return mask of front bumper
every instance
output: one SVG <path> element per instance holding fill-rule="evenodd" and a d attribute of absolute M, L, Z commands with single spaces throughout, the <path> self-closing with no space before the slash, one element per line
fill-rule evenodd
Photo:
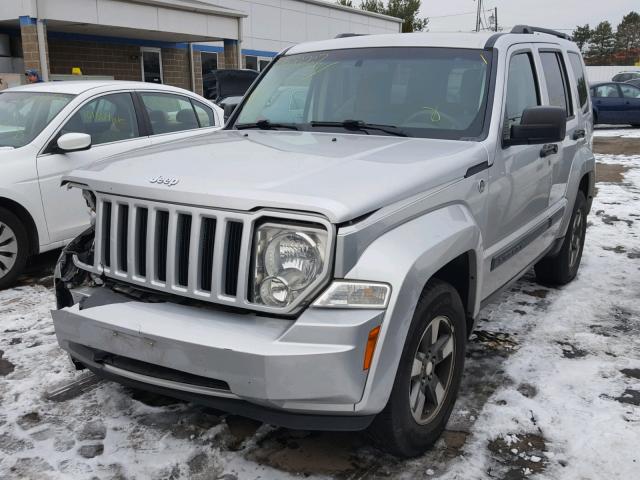
<path fill-rule="evenodd" d="M 144 303 L 110 291 L 105 302 L 84 302 L 52 312 L 57 337 L 60 344 L 74 358 L 98 374 L 123 383 L 210 405 L 223 410 L 294 428 L 316 428 L 328 430 L 355 430 L 366 428 L 373 416 L 356 416 L 355 405 L 361 400 L 368 372 L 361 369 L 368 332 L 382 323 L 384 312 L 379 310 L 329 310 L 309 308 L 295 320 L 275 318 L 169 303 Z M 98 287 L 85 292 L 87 299 L 101 297 L 107 287 Z"/>

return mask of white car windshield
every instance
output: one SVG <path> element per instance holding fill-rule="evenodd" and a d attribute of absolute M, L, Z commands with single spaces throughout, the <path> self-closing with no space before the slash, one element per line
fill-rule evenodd
<path fill-rule="evenodd" d="M 19 148 L 31 142 L 68 103 L 74 96 L 69 94 L 25 92 L 7 92 L 0 93 L 0 147 L 8 147 Z"/>
<path fill-rule="evenodd" d="M 344 131 L 363 134 L 385 134 L 417 137 L 458 139 L 479 136 L 483 131 L 491 70 L 492 54 L 487 50 L 417 47 L 383 47 L 334 50 L 288 55 L 278 58 L 248 97 L 234 124 L 236 128 L 284 128 L 296 130 L 329 131 Z"/>

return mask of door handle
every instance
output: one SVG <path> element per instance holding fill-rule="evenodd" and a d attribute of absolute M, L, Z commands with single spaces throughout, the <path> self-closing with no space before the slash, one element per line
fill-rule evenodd
<path fill-rule="evenodd" d="M 540 151 L 540 157 L 544 158 L 550 155 L 558 153 L 558 145 L 556 144 L 545 144 Z"/>
<path fill-rule="evenodd" d="M 573 134 L 573 140 L 577 140 L 585 137 L 586 133 L 584 129 L 576 129 Z"/>

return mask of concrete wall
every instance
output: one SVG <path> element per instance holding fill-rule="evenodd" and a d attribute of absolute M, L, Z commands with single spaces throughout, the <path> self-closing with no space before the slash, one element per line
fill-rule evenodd
<path fill-rule="evenodd" d="M 398 33 L 400 29 L 400 23 L 378 16 L 373 16 L 355 9 L 344 9 L 328 2 L 311 2 L 303 0 L 219 0 L 215 3 L 247 13 L 248 17 L 242 20 L 243 38 L 242 45 L 243 53 L 261 56 L 270 56 L 291 45 L 301 42 L 333 38 L 340 33 L 361 33 L 365 34 Z M 211 43 L 206 45 L 222 46 L 222 43 Z"/>
<path fill-rule="evenodd" d="M 586 69 L 587 78 L 590 83 L 611 81 L 612 77 L 618 73 L 625 71 L 636 71 L 640 72 L 640 67 L 636 66 L 587 66 Z"/>

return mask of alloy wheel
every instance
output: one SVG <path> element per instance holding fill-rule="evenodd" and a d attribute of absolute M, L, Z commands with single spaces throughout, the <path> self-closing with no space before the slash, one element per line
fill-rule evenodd
<path fill-rule="evenodd" d="M 0 222 L 0 278 L 2 278 L 10 272 L 14 266 L 17 258 L 18 250 L 18 245 L 16 236 L 13 230 L 9 226 L 4 223 Z"/>
<path fill-rule="evenodd" d="M 569 251 L 569 267 L 570 269 L 574 267 L 578 259 L 582 244 L 584 216 L 582 210 L 577 210 L 574 219 L 573 225 L 571 231 Z"/>
<path fill-rule="evenodd" d="M 454 328 L 450 319 L 445 316 L 437 316 L 430 321 L 423 333 L 415 353 L 410 378 L 409 402 L 412 415 L 418 424 L 425 424 L 430 422 L 439 412 L 443 404 L 453 376 L 455 353 L 455 347 Z"/>

